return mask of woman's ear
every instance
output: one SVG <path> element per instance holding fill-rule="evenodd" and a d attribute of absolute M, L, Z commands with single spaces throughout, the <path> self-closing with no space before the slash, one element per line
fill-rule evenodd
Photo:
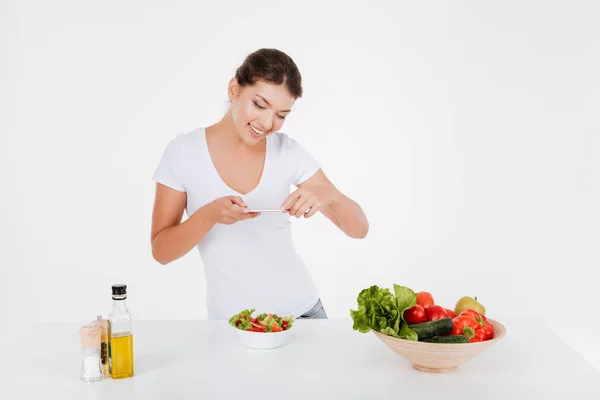
<path fill-rule="evenodd" d="M 228 96 L 231 102 L 232 101 L 233 101 L 237 96 L 239 92 L 239 85 L 236 78 L 234 77 L 235 78 L 230 79 L 228 87 Z"/>

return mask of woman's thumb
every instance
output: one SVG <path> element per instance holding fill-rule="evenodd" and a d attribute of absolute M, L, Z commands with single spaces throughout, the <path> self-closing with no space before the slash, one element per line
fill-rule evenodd
<path fill-rule="evenodd" d="M 242 207 L 246 207 L 246 205 L 242 198 L 238 196 L 231 196 L 230 198 L 233 203 L 238 205 Z"/>

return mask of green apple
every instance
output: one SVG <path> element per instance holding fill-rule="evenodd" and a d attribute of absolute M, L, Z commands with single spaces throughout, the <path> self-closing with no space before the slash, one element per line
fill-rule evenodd
<path fill-rule="evenodd" d="M 472 309 L 484 316 L 486 311 L 484 306 L 477 301 L 477 297 L 473 298 L 468 296 L 463 296 L 465 297 L 460 298 L 456 304 L 454 311 L 457 316 L 463 311 L 467 309 Z"/>

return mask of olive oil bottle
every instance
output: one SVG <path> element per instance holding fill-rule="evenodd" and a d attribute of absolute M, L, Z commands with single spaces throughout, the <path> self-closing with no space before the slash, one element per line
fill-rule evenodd
<path fill-rule="evenodd" d="M 131 314 L 127 308 L 126 300 L 127 296 L 127 286 L 122 284 L 116 284 L 112 286 L 113 307 L 109 317 L 110 326 L 109 357 L 110 376 L 114 379 L 128 378 L 134 376 L 134 360 L 133 341 L 132 318 Z"/>

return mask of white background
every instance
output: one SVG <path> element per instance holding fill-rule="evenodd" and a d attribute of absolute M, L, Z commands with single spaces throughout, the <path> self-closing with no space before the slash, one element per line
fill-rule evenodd
<path fill-rule="evenodd" d="M 152 260 L 149 238 L 154 185 L 150 178 L 166 144 L 178 133 L 217 122 L 226 110 L 226 83 L 247 54 L 261 47 L 277 47 L 292 56 L 303 74 L 305 94 L 282 129 L 310 150 L 336 185 L 363 206 L 372 225 L 368 238 L 360 241 L 347 238 L 322 216 L 294 222 L 294 232 L 298 247 L 313 274 L 330 317 L 347 318 L 360 290 L 373 284 L 391 287 L 395 283 L 433 292 L 437 302 L 451 308 L 462 295 L 478 296 L 492 317 L 539 315 L 565 340 L 600 369 L 597 269 L 600 265 L 600 74 L 600 4 L 592 1 L 486 1 L 355 3 L 262 1 L 258 2 L 136 2 L 28 1 L 4 0 L 0 5 L 0 236 L 0 299 L 2 306 L 0 337 L 3 343 L 31 321 L 80 321 L 110 312 L 110 284 L 129 284 L 129 306 L 136 319 L 205 319 L 203 268 L 196 251 L 165 267 Z"/>

